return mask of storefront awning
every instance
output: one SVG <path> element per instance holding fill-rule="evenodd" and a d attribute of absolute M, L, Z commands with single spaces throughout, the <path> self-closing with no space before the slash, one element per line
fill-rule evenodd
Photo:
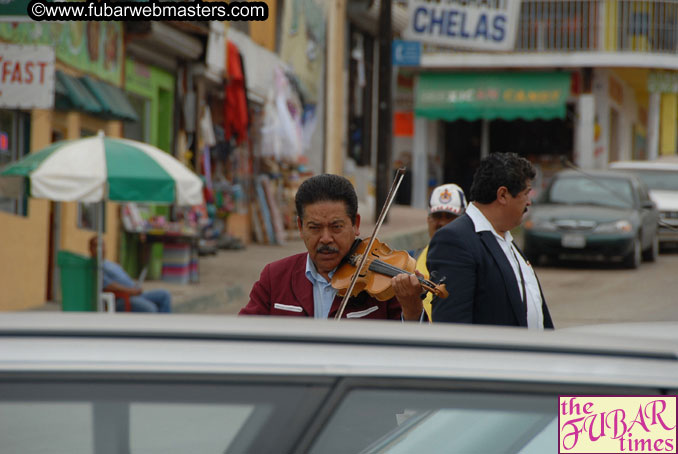
<path fill-rule="evenodd" d="M 415 115 L 423 117 L 453 121 L 457 120 L 500 119 L 508 120 L 521 119 L 526 120 L 564 118 L 566 113 L 566 101 L 570 91 L 570 73 L 565 72 L 497 73 L 468 73 L 423 73 L 419 75 L 415 105 Z"/>
<path fill-rule="evenodd" d="M 138 121 L 138 116 L 122 90 L 110 84 L 92 79 L 88 75 L 79 78 L 67 74 L 61 71 L 56 71 L 55 98 L 56 109 L 81 111 L 94 116 L 130 121 Z"/>
<path fill-rule="evenodd" d="M 120 89 L 110 84 L 93 79 L 88 76 L 83 76 L 81 79 L 82 81 L 92 93 L 103 107 L 104 113 L 116 119 L 128 121 L 138 121 L 139 119 L 134 109 L 131 105 L 124 92 Z"/>
<path fill-rule="evenodd" d="M 103 111 L 102 106 L 82 82 L 76 77 L 71 76 L 61 71 L 56 71 L 56 82 L 55 86 L 56 98 L 56 108 L 66 110 L 76 110 L 99 116 Z"/>

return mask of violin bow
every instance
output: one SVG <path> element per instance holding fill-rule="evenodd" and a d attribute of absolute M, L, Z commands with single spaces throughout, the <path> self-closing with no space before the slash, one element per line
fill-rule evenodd
<path fill-rule="evenodd" d="M 356 271 L 352 277 L 350 284 L 342 300 L 339 308 L 335 316 L 335 320 L 340 320 L 353 290 L 360 272 L 363 268 L 369 253 L 377 236 L 383 222 L 391 206 L 400 185 L 405 174 L 406 167 L 402 167 L 397 170 L 396 175 L 393 181 L 385 202 L 382 208 L 365 251 L 356 267 Z"/>

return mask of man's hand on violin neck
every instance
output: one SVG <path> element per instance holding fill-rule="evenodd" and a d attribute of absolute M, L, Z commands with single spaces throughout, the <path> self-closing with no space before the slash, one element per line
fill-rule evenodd
<path fill-rule="evenodd" d="M 421 299 L 422 289 L 420 282 L 414 274 L 403 273 L 392 278 L 391 284 L 396 298 L 401 306 L 404 320 L 419 320 L 423 309 L 423 304 Z"/>

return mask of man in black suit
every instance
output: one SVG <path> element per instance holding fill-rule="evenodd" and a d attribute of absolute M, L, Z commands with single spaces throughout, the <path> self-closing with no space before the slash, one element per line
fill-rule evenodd
<path fill-rule="evenodd" d="M 531 203 L 528 195 L 531 190 L 531 183 L 535 176 L 535 171 L 530 162 L 514 153 L 494 153 L 482 160 L 475 174 L 470 192 L 471 202 L 464 215 L 436 232 L 430 244 L 427 261 L 427 268 L 441 276 L 445 276 L 449 297 L 444 299 L 433 299 L 433 322 L 448 322 L 516 326 L 539 330 L 554 327 L 534 270 L 513 241 L 510 230 L 518 226 Z"/>

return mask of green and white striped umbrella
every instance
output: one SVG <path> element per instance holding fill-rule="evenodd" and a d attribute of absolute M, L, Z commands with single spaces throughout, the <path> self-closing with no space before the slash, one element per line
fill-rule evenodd
<path fill-rule="evenodd" d="M 105 137 L 101 131 L 97 136 L 57 142 L 0 170 L 0 193 L 12 196 L 20 193 L 21 188 L 27 187 L 31 197 L 62 201 L 97 202 L 106 200 L 132 202 L 175 203 L 182 205 L 197 205 L 203 203 L 202 182 L 198 176 L 169 154 L 151 145 L 131 140 Z"/>

